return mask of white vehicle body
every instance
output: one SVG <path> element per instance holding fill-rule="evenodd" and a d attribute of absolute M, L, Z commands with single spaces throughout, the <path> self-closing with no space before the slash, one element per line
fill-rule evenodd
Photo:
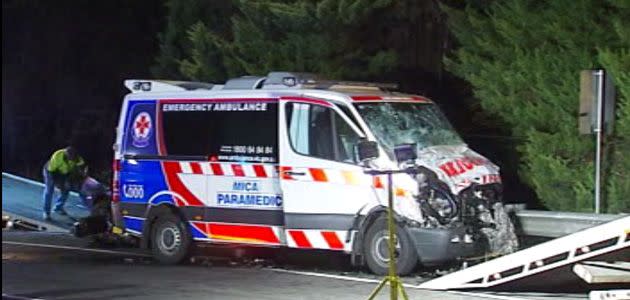
<path fill-rule="evenodd" d="M 201 89 L 188 90 L 179 83 L 129 79 L 125 84 L 133 91 L 124 98 L 115 144 L 113 212 L 117 226 L 142 239 L 149 246 L 155 220 L 167 210 L 177 215 L 186 226 L 193 241 L 343 251 L 362 257 L 366 230 L 387 205 L 386 178 L 366 175 L 366 166 L 358 161 L 353 148 L 359 139 L 382 140 L 359 109 L 381 104 L 436 106 L 425 97 L 388 92 L 374 86 L 334 84 L 322 88 L 292 73 L 272 73 L 266 78 L 258 79 L 248 77 L 218 86 L 189 83 Z M 476 242 L 465 229 L 450 230 L 444 220 L 440 223 L 423 211 L 418 199 L 423 181 L 409 174 L 394 175 L 394 213 L 417 247 L 420 261 L 426 264 L 437 263 L 468 255 Z M 416 164 L 429 170 L 448 187 L 449 193 L 455 197 L 473 185 L 500 184 L 499 168 L 461 143 L 451 145 L 433 145 L 421 149 Z M 379 157 L 369 163 L 369 168 L 392 169 L 400 167 L 381 140 Z M 439 230 L 440 243 L 431 239 Z M 442 253 L 427 253 L 428 246 Z M 248 82 L 254 82 L 254 87 L 242 88 Z"/>

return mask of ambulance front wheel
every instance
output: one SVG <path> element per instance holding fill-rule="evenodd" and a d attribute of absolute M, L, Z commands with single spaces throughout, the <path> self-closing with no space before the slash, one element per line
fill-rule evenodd
<path fill-rule="evenodd" d="M 379 218 L 368 228 L 364 242 L 364 250 L 366 262 L 369 269 L 374 273 L 380 275 L 388 274 L 389 262 L 389 252 L 388 248 L 389 234 L 387 226 L 387 220 L 384 216 Z M 411 239 L 401 226 L 396 223 L 396 238 L 395 253 L 397 272 L 398 275 L 406 275 L 413 271 L 418 262 L 418 256 Z"/>
<path fill-rule="evenodd" d="M 188 257 L 189 251 L 191 247 L 191 237 L 185 224 L 179 217 L 172 214 L 165 214 L 157 217 L 151 231 L 151 245 L 153 257 L 160 262 L 166 264 L 176 264 L 181 262 Z"/>

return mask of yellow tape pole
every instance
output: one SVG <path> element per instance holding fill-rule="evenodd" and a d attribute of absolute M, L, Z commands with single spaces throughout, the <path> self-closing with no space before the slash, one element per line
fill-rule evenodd
<path fill-rule="evenodd" d="M 398 300 L 398 292 L 402 295 L 404 300 L 408 300 L 408 297 L 401 280 L 396 271 L 395 250 L 396 240 L 396 231 L 393 213 L 393 175 L 392 177 L 393 171 L 386 171 L 388 178 L 388 204 L 387 211 L 388 233 L 389 238 L 388 240 L 389 264 L 388 276 L 385 277 L 373 291 L 368 298 L 368 300 L 374 299 L 378 293 L 388 281 L 390 285 L 390 300 Z"/>
<path fill-rule="evenodd" d="M 388 217 L 388 231 L 389 237 L 388 241 L 389 259 L 390 300 L 397 300 L 398 292 L 398 284 L 399 284 L 396 272 L 395 249 L 395 228 L 393 216 L 393 186 L 392 182 L 394 178 L 390 172 L 388 175 L 388 207 L 387 211 Z"/>

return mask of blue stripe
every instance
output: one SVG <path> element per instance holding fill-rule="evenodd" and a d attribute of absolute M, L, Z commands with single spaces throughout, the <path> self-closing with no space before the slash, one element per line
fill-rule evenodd
<path fill-rule="evenodd" d="M 193 238 L 207 238 L 207 236 L 203 233 L 200 231 L 189 222 L 188 226 L 190 231 L 192 234 Z"/>
<path fill-rule="evenodd" d="M 145 219 L 143 218 L 132 218 L 125 216 L 124 219 L 125 224 L 125 228 L 126 228 L 140 232 L 142 232 L 143 224 Z"/>

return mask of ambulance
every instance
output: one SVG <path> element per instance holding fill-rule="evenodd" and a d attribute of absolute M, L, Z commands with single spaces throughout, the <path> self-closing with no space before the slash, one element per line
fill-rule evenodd
<path fill-rule="evenodd" d="M 434 266 L 484 254 L 511 252 L 517 247 L 512 224 L 503 209 L 499 168 L 466 145 L 433 102 L 425 97 L 394 92 L 395 85 L 386 84 L 322 80 L 308 73 L 272 72 L 263 77 L 247 76 L 231 79 L 223 84 L 152 80 L 125 80 L 125 85 L 131 92 L 124 97 L 114 146 L 112 215 L 115 229 L 138 238 L 142 247 L 150 248 L 157 261 L 169 264 L 179 263 L 189 256 L 197 243 L 230 244 L 238 246 L 329 250 L 347 253 L 353 264 L 366 266 L 375 274 L 386 274 L 389 260 L 386 215 L 389 189 L 386 176 L 368 174 L 370 170 L 414 170 L 393 175 L 391 188 L 396 225 L 396 258 L 399 274 L 408 274 L 419 266 Z M 411 157 L 403 158 L 400 149 L 413 152 Z"/>

